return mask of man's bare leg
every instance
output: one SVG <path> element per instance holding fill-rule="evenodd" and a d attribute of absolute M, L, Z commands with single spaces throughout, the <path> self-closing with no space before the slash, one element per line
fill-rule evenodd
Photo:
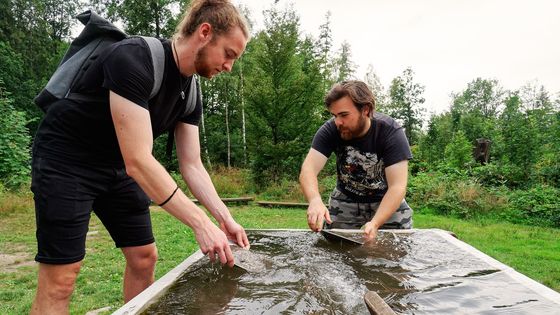
<path fill-rule="evenodd" d="M 126 260 L 126 265 L 123 282 L 123 294 L 125 303 L 133 298 L 154 282 L 154 272 L 157 259 L 157 249 L 155 243 L 147 245 L 121 248 Z"/>
<path fill-rule="evenodd" d="M 74 289 L 75 282 L 80 270 L 81 262 L 59 265 L 51 264 L 47 264 L 39 263 L 38 280 L 36 295 L 31 310 L 31 315 L 39 314 L 43 315 L 58 314 L 69 314 L 69 305 L 72 293 Z"/>

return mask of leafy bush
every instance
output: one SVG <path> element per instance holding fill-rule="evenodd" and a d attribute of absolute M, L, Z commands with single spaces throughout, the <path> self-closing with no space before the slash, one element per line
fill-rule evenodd
<path fill-rule="evenodd" d="M 229 168 L 222 166 L 218 166 L 213 169 L 208 171 L 214 185 L 220 197 L 236 197 L 252 195 L 256 192 L 251 181 L 249 170 L 236 168 Z M 189 197 L 193 197 L 179 172 L 171 172 L 172 176 L 179 186 Z"/>
<path fill-rule="evenodd" d="M 15 110 L 12 104 L 12 100 L 6 94 L 2 88 L 3 84 L 0 80 L 0 111 L 3 115 L 0 115 L 0 180 L 6 188 L 12 189 L 16 189 L 29 182 L 30 174 L 30 154 L 29 150 L 31 141 L 26 125 L 25 113 Z"/>
<path fill-rule="evenodd" d="M 467 163 L 472 160 L 472 146 L 466 137 L 464 132 L 460 130 L 454 134 L 451 141 L 445 148 L 444 154 L 445 158 L 446 164 L 457 169 L 461 169 L 465 167 Z"/>
<path fill-rule="evenodd" d="M 408 199 L 415 208 L 431 208 L 435 213 L 443 215 L 451 215 L 463 218 L 471 218 L 489 214 L 493 212 L 501 212 L 507 204 L 507 199 L 500 195 L 483 187 L 477 182 L 471 179 L 454 176 L 450 176 L 444 173 L 436 172 L 431 173 L 420 173 L 410 179 L 408 190 Z"/>
<path fill-rule="evenodd" d="M 510 192 L 509 197 L 509 207 L 507 214 L 512 221 L 519 223 L 527 223 L 539 225 L 544 225 L 556 227 L 560 227 L 560 189 L 546 186 L 542 186 L 526 190 L 518 190 Z"/>
<path fill-rule="evenodd" d="M 270 183 L 265 189 L 261 191 L 259 195 L 259 199 L 275 201 L 300 202 L 305 202 L 305 199 L 298 182 L 284 179 L 276 182 Z"/>
<path fill-rule="evenodd" d="M 478 181 L 480 183 L 485 186 L 491 186 L 498 187 L 507 184 L 508 180 L 502 170 L 496 162 L 492 162 L 487 164 L 478 166 L 472 169 L 472 174 Z"/>
<path fill-rule="evenodd" d="M 558 161 L 558 157 L 560 154 L 560 152 L 556 153 L 550 153 L 544 154 L 540 160 L 535 166 L 535 171 L 534 178 L 535 176 L 535 181 L 542 184 L 549 185 L 556 187 L 560 187 L 560 164 Z"/>

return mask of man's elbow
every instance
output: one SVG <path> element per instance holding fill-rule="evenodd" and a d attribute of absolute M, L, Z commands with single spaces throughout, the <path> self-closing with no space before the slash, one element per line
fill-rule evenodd
<path fill-rule="evenodd" d="M 308 172 L 304 165 L 301 169 L 299 176 L 299 181 L 300 185 L 303 185 L 307 179 L 308 173 Z"/>
<path fill-rule="evenodd" d="M 389 187 L 389 191 L 391 191 L 394 195 L 399 197 L 404 198 L 406 194 L 406 182 L 403 186 L 403 184 L 399 185 L 394 185 Z"/>
<path fill-rule="evenodd" d="M 143 171 L 146 167 L 145 166 L 149 157 L 147 157 L 139 155 L 135 155 L 133 156 L 129 156 L 124 159 L 125 165 L 126 174 L 131 177 L 133 178 L 137 178 Z"/>
<path fill-rule="evenodd" d="M 202 161 L 199 156 L 194 158 L 180 158 L 178 162 L 179 166 L 179 170 L 183 175 L 194 174 L 195 174 L 197 170 L 206 170 Z"/>

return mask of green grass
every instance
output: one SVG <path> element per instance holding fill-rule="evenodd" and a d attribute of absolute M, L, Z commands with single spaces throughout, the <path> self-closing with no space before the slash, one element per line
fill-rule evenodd
<path fill-rule="evenodd" d="M 416 213 L 414 218 L 416 228 L 439 228 L 452 231 L 461 239 L 489 255 L 559 292 L 560 290 L 560 230 L 502 223 L 490 220 L 476 220 L 467 221 L 422 213 Z M 90 231 L 99 231 L 87 240 L 87 254 L 80 273 L 71 305 L 71 314 L 83 314 L 91 310 L 111 306 L 113 311 L 122 306 L 121 287 L 122 271 L 125 265 L 120 250 L 115 248 L 108 234 L 95 216 L 90 225 Z M 155 210 L 151 213 L 159 252 L 159 259 L 156 271 L 156 278 L 160 277 L 198 249 L 192 231 L 161 210 Z M 32 260 L 35 250 L 35 242 L 34 233 L 35 227 L 33 210 L 29 207 L 15 211 L 0 210 L 0 254 L 25 254 L 25 260 Z M 23 314 L 29 312 L 35 289 L 37 267 L 34 265 L 17 268 L 15 272 L 7 272 L 7 268 L 0 265 L 0 314 Z M 231 207 L 235 219 L 246 228 L 307 228 L 305 211 L 301 209 L 275 208 L 261 208 L 255 206 Z"/>

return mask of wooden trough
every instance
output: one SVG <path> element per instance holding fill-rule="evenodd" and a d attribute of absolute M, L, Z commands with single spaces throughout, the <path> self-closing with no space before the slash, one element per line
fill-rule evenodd
<path fill-rule="evenodd" d="M 305 210 L 308 206 L 308 203 L 287 202 L 285 202 L 265 201 L 257 201 L 258 206 L 269 207 L 282 207 L 301 208 L 305 208 Z"/>
<path fill-rule="evenodd" d="M 421 248 L 423 252 L 428 252 L 429 256 L 435 253 L 442 252 L 442 248 L 454 253 L 454 255 L 443 257 L 440 262 L 430 264 L 431 268 L 441 273 L 441 267 L 459 259 L 471 262 L 470 269 L 460 272 L 450 269 L 448 273 L 437 275 L 434 279 L 450 285 L 438 286 L 436 291 L 430 286 L 423 288 L 415 295 L 410 295 L 415 299 L 413 303 L 431 302 L 423 306 L 424 313 L 451 314 L 464 314 L 471 313 L 467 306 L 473 307 L 475 311 L 486 310 L 496 311 L 496 307 L 503 308 L 504 313 L 509 310 L 522 314 L 559 314 L 560 304 L 560 293 L 553 290 L 525 276 L 452 236 L 448 232 L 436 229 L 420 230 L 391 230 L 384 233 L 391 233 L 396 240 L 412 234 L 423 235 L 429 235 L 434 241 L 431 246 Z M 130 315 L 143 313 L 150 305 L 155 304 L 180 277 L 187 272 L 190 266 L 205 256 L 198 250 L 140 294 L 117 310 L 113 314 Z M 391 302 L 382 298 L 386 294 L 379 291 L 374 292 L 370 290 L 363 295 L 363 300 L 371 314 L 387 315 L 396 313 L 386 304 Z M 305 230 L 284 229 L 280 230 L 246 230 L 250 233 L 278 233 L 294 238 L 299 238 L 311 231 Z M 468 288 L 460 292 L 464 294 L 448 300 L 441 300 L 439 294 L 445 293 L 444 289 L 454 289 Z M 336 230 L 340 233 L 346 233 L 350 236 L 363 231 L 357 230 Z M 492 287 L 492 278 L 501 281 L 499 287 Z M 415 271 L 419 278 L 426 271 L 422 268 Z M 409 280 L 417 279 L 408 271 L 405 278 Z M 445 309 L 436 309 L 437 303 L 444 303 Z M 488 270 L 492 273 L 480 273 L 480 270 Z"/>
<path fill-rule="evenodd" d="M 242 204 L 246 205 L 250 202 L 254 200 L 254 197 L 253 197 L 247 196 L 249 197 L 245 197 L 225 198 L 221 198 L 222 201 L 226 204 Z M 200 203 L 196 198 L 195 200 L 194 198 L 190 200 L 196 204 L 200 204 Z"/>

